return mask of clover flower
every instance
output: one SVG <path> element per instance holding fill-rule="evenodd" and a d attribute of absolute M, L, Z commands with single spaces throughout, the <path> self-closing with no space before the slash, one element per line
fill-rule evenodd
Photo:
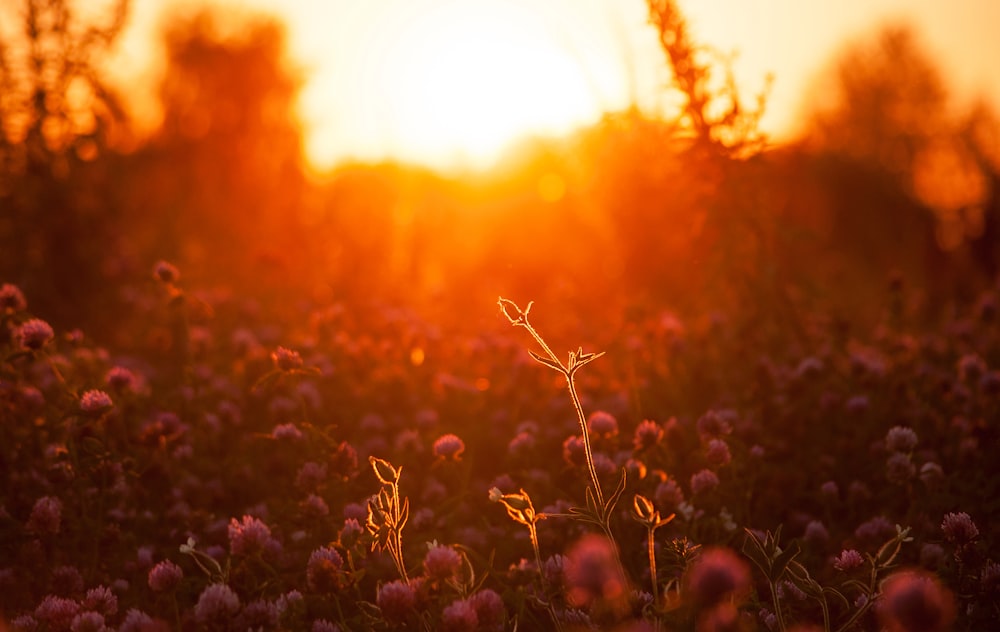
<path fill-rule="evenodd" d="M 748 564 L 729 548 L 723 547 L 705 548 L 684 573 L 683 584 L 685 592 L 696 608 L 708 608 L 730 598 L 738 599 L 748 591 L 750 584 L 750 574 Z"/>
<path fill-rule="evenodd" d="M 100 613 L 106 617 L 113 617 L 118 611 L 118 600 L 116 595 L 107 586 L 98 586 L 87 591 L 82 602 L 82 606 L 87 609 Z"/>
<path fill-rule="evenodd" d="M 153 619 L 151 616 L 140 610 L 133 608 L 128 610 L 119 628 L 119 632 L 169 632 L 170 628 L 166 623 L 161 620 Z"/>
<path fill-rule="evenodd" d="M 318 592 L 331 592 L 335 590 L 341 585 L 343 560 L 340 554 L 332 547 L 321 547 L 311 553 L 307 566 L 307 582 L 311 590 Z"/>
<path fill-rule="evenodd" d="M 442 616 L 442 629 L 446 632 L 473 632 L 478 629 L 479 625 L 478 617 L 474 606 L 466 599 L 454 601 L 443 609 Z"/>
<path fill-rule="evenodd" d="M 618 423 L 614 416 L 609 413 L 602 411 L 596 411 L 590 415 L 587 421 L 587 427 L 592 436 L 607 439 L 617 436 L 618 432 Z"/>
<path fill-rule="evenodd" d="M 567 438 L 563 443 L 563 459 L 569 466 L 580 467 L 585 466 L 587 462 L 586 457 L 586 452 L 584 439 L 578 435 L 574 435 Z"/>
<path fill-rule="evenodd" d="M 258 519 L 249 515 L 244 515 L 241 521 L 232 518 L 228 526 L 228 536 L 230 544 L 230 554 L 246 556 L 271 552 L 279 546 L 276 540 L 272 537 L 270 529 L 265 523 Z"/>
<path fill-rule="evenodd" d="M 194 614 L 196 622 L 205 627 L 216 627 L 223 628 L 231 622 L 240 609 L 240 600 L 236 593 L 226 584 L 215 583 L 208 586 L 202 591 L 194 608 Z"/>
<path fill-rule="evenodd" d="M 693 495 L 700 495 L 709 492 L 718 486 L 720 482 L 718 476 L 714 471 L 707 469 L 703 469 L 691 476 L 690 484 Z"/>
<path fill-rule="evenodd" d="M 658 444 L 664 438 L 664 432 L 662 427 L 654 421 L 648 420 L 643 420 L 635 429 L 633 440 L 633 445 L 635 450 L 644 450 L 652 447 Z"/>
<path fill-rule="evenodd" d="M 99 613 L 91 611 L 86 611 L 75 616 L 72 621 L 70 627 L 70 632 L 109 632 L 109 628 L 105 624 L 105 616 Z"/>
<path fill-rule="evenodd" d="M 38 605 L 33 612 L 33 617 L 49 629 L 69 629 L 73 619 L 80 611 L 80 605 L 73 599 L 48 594 Z"/>
<path fill-rule="evenodd" d="M 834 558 L 833 565 L 836 570 L 845 572 L 853 570 L 860 567 L 864 563 L 864 559 L 858 551 L 853 549 L 844 549 L 838 556 Z"/>
<path fill-rule="evenodd" d="M 922 571 L 906 570 L 895 573 L 885 581 L 877 609 L 878 615 L 888 632 L 943 632 L 950 629 L 955 613 L 955 609 L 951 593 L 942 587 L 934 576 Z"/>
<path fill-rule="evenodd" d="M 720 412 L 713 410 L 709 410 L 697 420 L 696 425 L 697 431 L 704 441 L 712 438 L 720 438 L 732 432 L 732 426 L 728 419 Z"/>
<path fill-rule="evenodd" d="M 160 282 L 168 285 L 176 283 L 179 279 L 180 275 L 178 270 L 175 266 L 164 260 L 160 260 L 155 263 L 153 267 L 153 278 Z"/>
<path fill-rule="evenodd" d="M 409 617 L 416 604 L 416 592 L 410 584 L 400 580 L 396 580 L 382 585 L 377 591 L 376 602 L 387 622 L 392 623 L 402 623 Z"/>
<path fill-rule="evenodd" d="M 134 372 L 127 368 L 120 366 L 115 366 L 108 371 L 105 377 L 105 382 L 111 389 L 117 393 L 135 393 L 138 389 L 140 384 L 139 379 Z"/>
<path fill-rule="evenodd" d="M 886 462 L 886 475 L 888 481 L 897 485 L 906 485 L 916 474 L 916 468 L 911 459 L 909 454 L 901 452 L 893 452 L 888 458 Z"/>
<path fill-rule="evenodd" d="M 34 351 L 40 350 L 49 342 L 54 339 L 54 332 L 51 326 L 43 320 L 37 318 L 33 318 L 23 322 L 17 331 L 17 338 L 23 348 Z"/>
<path fill-rule="evenodd" d="M 711 465 L 718 466 L 728 465 L 731 461 L 731 453 L 728 445 L 723 439 L 710 439 L 706 448 L 706 458 Z"/>
<path fill-rule="evenodd" d="M 62 502 L 59 498 L 50 496 L 45 496 L 36 500 L 26 525 L 28 531 L 40 534 L 58 534 L 60 530 L 61 515 L 63 506 Z"/>
<path fill-rule="evenodd" d="M 277 369 L 283 371 L 290 371 L 303 368 L 303 360 L 298 352 L 279 346 L 276 350 L 272 352 L 271 357 L 274 364 Z"/>
<path fill-rule="evenodd" d="M 885 439 L 886 447 L 889 451 L 896 452 L 907 453 L 911 452 L 916 448 L 918 441 L 918 437 L 913 429 L 905 426 L 894 426 L 888 431 Z"/>
<path fill-rule="evenodd" d="M 440 459 L 449 460 L 459 460 L 465 449 L 465 444 L 456 434 L 445 434 L 437 439 L 433 445 L 433 454 Z"/>
<path fill-rule="evenodd" d="M 180 582 L 183 577 L 183 571 L 179 566 L 169 560 L 165 560 L 158 563 L 149 571 L 147 579 L 148 586 L 155 592 L 167 592 L 173 590 Z"/>
<path fill-rule="evenodd" d="M 979 530 L 967 512 L 958 512 L 956 513 L 947 513 L 944 517 L 941 524 L 941 528 L 947 540 L 961 547 L 975 540 L 979 535 Z"/>
<path fill-rule="evenodd" d="M 16 286 L 5 282 L 0 288 L 0 311 L 10 314 L 22 311 L 27 308 L 27 303 L 22 291 Z"/>
<path fill-rule="evenodd" d="M 567 601 L 575 607 L 586 607 L 598 600 L 620 601 L 626 597 L 626 584 L 616 560 L 614 545 L 608 538 L 595 534 L 587 534 L 574 543 L 565 557 L 563 570 L 565 579 Z"/>
<path fill-rule="evenodd" d="M 113 407 L 113 402 L 110 396 L 104 391 L 94 389 L 84 392 L 81 396 L 79 402 L 80 410 L 84 413 L 90 415 L 98 415 Z"/>
<path fill-rule="evenodd" d="M 440 545 L 436 545 L 429 548 L 429 549 L 423 560 L 423 565 L 426 572 L 429 577 L 440 580 L 447 579 L 455 575 L 459 570 L 461 563 L 461 557 L 452 547 Z"/>
<path fill-rule="evenodd" d="M 498 593 L 491 589 L 486 588 L 479 591 L 471 595 L 468 600 L 475 610 L 480 628 L 484 630 L 498 630 L 502 629 L 505 616 L 505 609 L 502 599 Z"/>

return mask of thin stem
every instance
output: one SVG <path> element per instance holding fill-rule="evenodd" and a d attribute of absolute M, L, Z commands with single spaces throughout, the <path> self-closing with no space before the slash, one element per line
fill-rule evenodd
<path fill-rule="evenodd" d="M 585 449 L 585 453 L 589 472 L 597 501 L 600 509 L 603 511 L 604 507 L 604 498 L 596 470 L 589 434 L 584 413 L 581 402 L 577 393 L 573 376 L 567 371 L 565 375 L 568 387 L 581 429 Z"/>
<path fill-rule="evenodd" d="M 659 600 L 658 593 L 658 587 L 654 539 L 654 527 L 648 525 L 647 530 L 647 544 L 650 570 L 650 574 L 654 604 L 658 604 Z"/>
<path fill-rule="evenodd" d="M 786 631 L 786 626 L 782 612 L 779 597 L 777 591 L 776 583 L 772 581 L 770 583 L 770 589 L 775 610 L 775 614 L 780 632 Z"/>

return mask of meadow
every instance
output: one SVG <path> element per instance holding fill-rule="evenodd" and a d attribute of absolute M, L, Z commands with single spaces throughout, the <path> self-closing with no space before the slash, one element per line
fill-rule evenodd
<path fill-rule="evenodd" d="M 682 106 L 676 117 L 619 111 L 568 138 L 527 143 L 489 172 L 444 175 L 411 164 L 344 165 L 327 174 L 311 173 L 301 154 L 301 131 L 288 114 L 298 85 L 282 63 L 282 30 L 265 19 L 242 40 L 219 39 L 204 14 L 168 32 L 164 122 L 149 139 L 132 138 L 99 89 L 89 101 L 96 127 L 86 134 L 64 128 L 70 103 L 23 90 L 0 102 L 0 526 L 0 629 L 19 631 L 301 630 L 588 631 L 933 632 L 992 629 L 1000 619 L 1000 478 L 995 453 L 1000 441 L 1000 167 L 990 140 L 1000 127 L 985 106 L 949 119 L 944 87 L 905 31 L 889 29 L 842 82 L 846 101 L 815 119 L 804 138 L 778 148 L 756 130 L 759 114 L 712 57 L 690 40 L 675 2 L 648 3 Z M 32 79 L 45 87 L 54 72 L 82 72 L 54 50 Z"/>

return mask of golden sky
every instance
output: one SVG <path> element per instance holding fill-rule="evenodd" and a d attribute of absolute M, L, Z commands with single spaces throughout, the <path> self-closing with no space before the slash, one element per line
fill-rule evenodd
<path fill-rule="evenodd" d="M 287 21 L 292 55 L 308 73 L 300 111 L 308 126 L 307 149 L 315 164 L 326 167 L 341 160 L 394 158 L 442 167 L 486 165 L 517 137 L 526 134 L 559 134 L 597 119 L 602 111 L 624 108 L 633 98 L 646 108 L 665 107 L 670 97 L 662 88 L 670 82 L 652 29 L 647 26 L 645 0 L 220 0 L 218 4 L 235 9 L 258 8 L 280 15 Z M 1000 105 L 1000 32 L 1000 0 L 680 0 L 697 40 L 728 53 L 738 53 L 734 71 L 748 95 L 760 90 L 768 73 L 775 75 L 763 127 L 776 139 L 789 135 L 809 90 L 823 89 L 811 81 L 846 39 L 870 34 L 880 24 L 903 21 L 914 26 L 926 50 L 935 56 L 959 99 L 983 93 Z M 192 0 L 137 0 L 118 72 L 131 79 L 156 78 L 156 58 L 149 45 L 156 40 L 157 21 L 170 7 L 196 5 Z M 132 93 L 152 100 L 153 85 Z"/>

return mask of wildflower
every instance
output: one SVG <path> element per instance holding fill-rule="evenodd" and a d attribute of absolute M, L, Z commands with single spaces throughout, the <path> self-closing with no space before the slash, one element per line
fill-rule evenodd
<path fill-rule="evenodd" d="M 228 525 L 228 534 L 230 545 L 230 554 L 235 555 L 242 555 L 247 556 L 271 552 L 277 547 L 277 542 L 272 538 L 270 529 L 265 523 L 254 517 L 245 514 L 240 522 L 233 518 Z"/>
<path fill-rule="evenodd" d="M 730 597 L 740 598 L 748 589 L 750 584 L 750 575 L 748 565 L 731 548 L 705 548 L 689 567 L 684 576 L 684 588 L 692 603 L 699 609 L 713 606 Z"/>
<path fill-rule="evenodd" d="M 402 623 L 408 618 L 416 604 L 416 593 L 413 587 L 409 584 L 400 580 L 396 580 L 382 585 L 378 590 L 376 602 L 387 622 L 392 623 Z"/>
<path fill-rule="evenodd" d="M 954 617 L 954 603 L 950 592 L 943 588 L 934 576 L 921 571 L 908 570 L 898 572 L 889 577 L 883 585 L 883 592 L 877 609 L 880 619 L 889 632 L 942 632 L 949 630 Z"/>
<path fill-rule="evenodd" d="M 128 610 L 119 628 L 119 632 L 169 632 L 169 626 L 161 620 L 155 620 L 144 612 L 134 608 Z"/>
<path fill-rule="evenodd" d="M 226 584 L 216 583 L 208 586 L 202 591 L 194 608 L 194 615 L 198 624 L 205 627 L 213 626 L 221 628 L 228 625 L 236 615 L 240 608 L 239 596 Z"/>
<path fill-rule="evenodd" d="M 330 464 L 333 473 L 345 478 L 357 472 L 358 464 L 358 458 L 356 449 L 349 442 L 341 441 L 333 452 L 330 457 Z"/>
<path fill-rule="evenodd" d="M 183 577 L 183 571 L 179 566 L 168 560 L 165 560 L 160 562 L 149 571 L 147 581 L 150 588 L 155 592 L 165 592 L 173 590 L 179 583 Z"/>
<path fill-rule="evenodd" d="M 710 491 L 719 485 L 720 482 L 718 476 L 711 470 L 707 469 L 703 469 L 691 476 L 690 482 L 692 494 L 699 495 Z"/>
<path fill-rule="evenodd" d="M 48 629 L 69 629 L 73 619 L 80 612 L 80 606 L 75 600 L 53 595 L 46 595 L 33 612 L 34 617 Z"/>
<path fill-rule="evenodd" d="M 886 462 L 886 476 L 889 482 L 898 485 L 904 485 L 910 481 L 916 474 L 916 469 L 910 458 L 909 454 L 901 452 L 894 452 L 888 458 Z"/>
<path fill-rule="evenodd" d="M 60 530 L 62 503 L 60 499 L 50 496 L 45 496 L 37 500 L 34 505 L 26 525 L 27 530 L 39 534 L 58 534 Z"/>
<path fill-rule="evenodd" d="M 326 502 L 322 497 L 315 494 L 309 494 L 305 499 L 299 503 L 300 508 L 304 515 L 310 518 L 321 518 L 329 515 L 329 508 Z"/>
<path fill-rule="evenodd" d="M 118 393 L 135 393 L 139 387 L 139 379 L 132 371 L 127 368 L 119 366 L 115 366 L 108 371 L 105 377 L 105 381 L 109 388 Z"/>
<path fill-rule="evenodd" d="M 105 625 L 105 618 L 101 613 L 90 611 L 79 613 L 74 617 L 69 628 L 71 632 L 106 632 L 110 629 Z"/>
<path fill-rule="evenodd" d="M 663 439 L 664 433 L 663 429 L 656 422 L 649 420 L 643 420 L 636 428 L 634 435 L 633 442 L 635 450 L 642 450 L 650 448 L 656 445 Z"/>
<path fill-rule="evenodd" d="M 448 632 L 473 632 L 478 629 L 479 624 L 477 615 L 474 607 L 467 598 L 453 602 L 444 608 L 442 615 L 442 629 Z"/>
<path fill-rule="evenodd" d="M 465 449 L 465 444 L 459 437 L 453 434 L 445 434 L 437 439 L 433 445 L 433 454 L 440 459 L 449 460 L 459 460 L 461 455 Z"/>
<path fill-rule="evenodd" d="M 303 464 L 299 469 L 296 475 L 295 482 L 296 487 L 304 491 L 310 491 L 315 492 L 319 487 L 327 479 L 327 469 L 326 465 L 308 461 Z"/>
<path fill-rule="evenodd" d="M 51 580 L 51 590 L 53 594 L 60 596 L 76 596 L 83 592 L 84 581 L 81 573 L 75 566 L 65 565 L 56 568 L 52 571 Z"/>
<path fill-rule="evenodd" d="M 614 416 L 604 411 L 596 411 L 590 415 L 587 421 L 587 427 L 592 436 L 600 438 L 609 439 L 618 435 L 618 423 Z"/>
<path fill-rule="evenodd" d="M 480 628 L 484 630 L 498 630 L 502 629 L 505 616 L 505 610 L 503 602 L 499 594 L 491 589 L 482 589 L 469 597 L 468 600 L 475 610 Z"/>
<path fill-rule="evenodd" d="M 613 543 L 605 537 L 594 534 L 589 534 L 584 536 L 573 545 L 565 558 L 564 573 L 566 584 L 568 602 L 575 607 L 587 607 L 596 600 L 621 601 L 626 597 L 626 586 L 617 562 Z"/>
<path fill-rule="evenodd" d="M 16 286 L 5 282 L 0 288 L 0 311 L 9 314 L 22 311 L 27 308 L 27 303 L 22 291 Z"/>
<path fill-rule="evenodd" d="M 351 518 L 346 518 L 339 534 L 339 540 L 341 545 L 348 548 L 354 545 L 363 533 L 363 529 L 357 519 Z"/>
<path fill-rule="evenodd" d="M 107 586 L 98 586 L 87 591 L 82 604 L 84 608 L 100 613 L 106 617 L 111 617 L 118 613 L 118 602 L 117 598 Z"/>
<path fill-rule="evenodd" d="M 839 488 L 836 482 L 832 481 L 825 481 L 820 487 L 820 494 L 829 501 L 836 501 L 839 497 Z"/>
<path fill-rule="evenodd" d="M 911 428 L 902 426 L 895 426 L 888 431 L 885 439 L 886 447 L 889 451 L 907 453 L 912 452 L 915 448 L 918 442 L 918 438 L 915 432 Z"/>
<path fill-rule="evenodd" d="M 811 520 L 806 526 L 803 538 L 807 543 L 818 546 L 826 543 L 829 539 L 829 532 L 821 521 L 817 520 Z"/>
<path fill-rule="evenodd" d="M 163 260 L 159 260 L 153 267 L 153 275 L 155 279 L 164 284 L 175 284 L 179 279 L 179 271 L 175 266 Z"/>
<path fill-rule="evenodd" d="M 941 527 L 947 540 L 961 547 L 971 542 L 978 537 L 979 531 L 967 512 L 959 512 L 957 513 L 949 513 L 944 516 Z"/>
<path fill-rule="evenodd" d="M 277 605 L 273 602 L 262 599 L 258 599 L 247 604 L 243 609 L 236 622 L 236 627 L 241 630 L 272 630 L 276 628 L 279 618 L 279 613 Z"/>
<path fill-rule="evenodd" d="M 311 632 L 340 632 L 339 626 L 325 619 L 316 619 L 311 626 Z"/>
<path fill-rule="evenodd" d="M 862 556 L 857 550 L 851 549 L 844 549 L 834 560 L 833 565 L 836 570 L 845 572 L 853 570 L 860 567 L 865 562 Z"/>
<path fill-rule="evenodd" d="M 520 432 L 508 443 L 508 451 L 511 456 L 515 458 L 527 458 L 533 452 L 536 442 L 535 436 L 527 432 Z"/>
<path fill-rule="evenodd" d="M 343 564 L 343 557 L 332 547 L 321 547 L 311 553 L 307 566 L 307 582 L 311 590 L 318 592 L 331 592 L 337 589 L 341 584 L 341 571 Z"/>
<path fill-rule="evenodd" d="M 684 502 L 685 498 L 682 490 L 674 479 L 668 479 L 658 485 L 653 498 L 660 509 L 669 513 Z"/>
<path fill-rule="evenodd" d="M 31 614 L 23 614 L 10 620 L 11 629 L 17 632 L 33 632 L 39 629 L 39 623 Z"/>
<path fill-rule="evenodd" d="M 980 585 L 982 592 L 990 596 L 1000 585 L 1000 564 L 989 559 L 983 566 L 980 572 Z"/>
<path fill-rule="evenodd" d="M 46 322 L 40 319 L 34 318 L 24 322 L 18 330 L 17 337 L 22 347 L 26 349 L 35 351 L 39 350 L 54 338 L 54 332 L 51 326 Z"/>
<path fill-rule="evenodd" d="M 697 430 L 700 436 L 705 440 L 712 438 L 719 438 L 732 432 L 732 426 L 728 420 L 718 411 L 710 410 L 697 420 L 696 425 Z"/>
<path fill-rule="evenodd" d="M 298 352 L 280 346 L 270 355 L 275 366 L 278 370 L 287 372 L 297 369 L 301 369 L 303 365 L 303 360 Z"/>
<path fill-rule="evenodd" d="M 721 439 L 711 439 L 708 443 L 706 450 L 706 457 L 709 463 L 715 466 L 720 466 L 727 465 L 731 460 L 731 454 L 727 443 Z"/>
<path fill-rule="evenodd" d="M 587 463 L 586 458 L 586 454 L 585 443 L 582 436 L 574 435 L 567 438 L 563 443 L 563 457 L 565 462 L 571 466 L 582 467 Z"/>
<path fill-rule="evenodd" d="M 273 439 L 292 441 L 302 439 L 304 435 L 293 423 L 283 423 L 275 426 L 272 430 L 271 435 Z"/>
<path fill-rule="evenodd" d="M 80 408 L 83 413 L 90 415 L 98 415 L 112 408 L 113 402 L 111 398 L 106 392 L 97 389 L 84 392 L 79 401 Z"/>
<path fill-rule="evenodd" d="M 423 561 L 423 565 L 426 572 L 429 577 L 435 579 L 447 579 L 451 577 L 459 570 L 461 563 L 461 559 L 459 555 L 453 548 L 448 546 L 437 545 L 430 547 Z"/>

